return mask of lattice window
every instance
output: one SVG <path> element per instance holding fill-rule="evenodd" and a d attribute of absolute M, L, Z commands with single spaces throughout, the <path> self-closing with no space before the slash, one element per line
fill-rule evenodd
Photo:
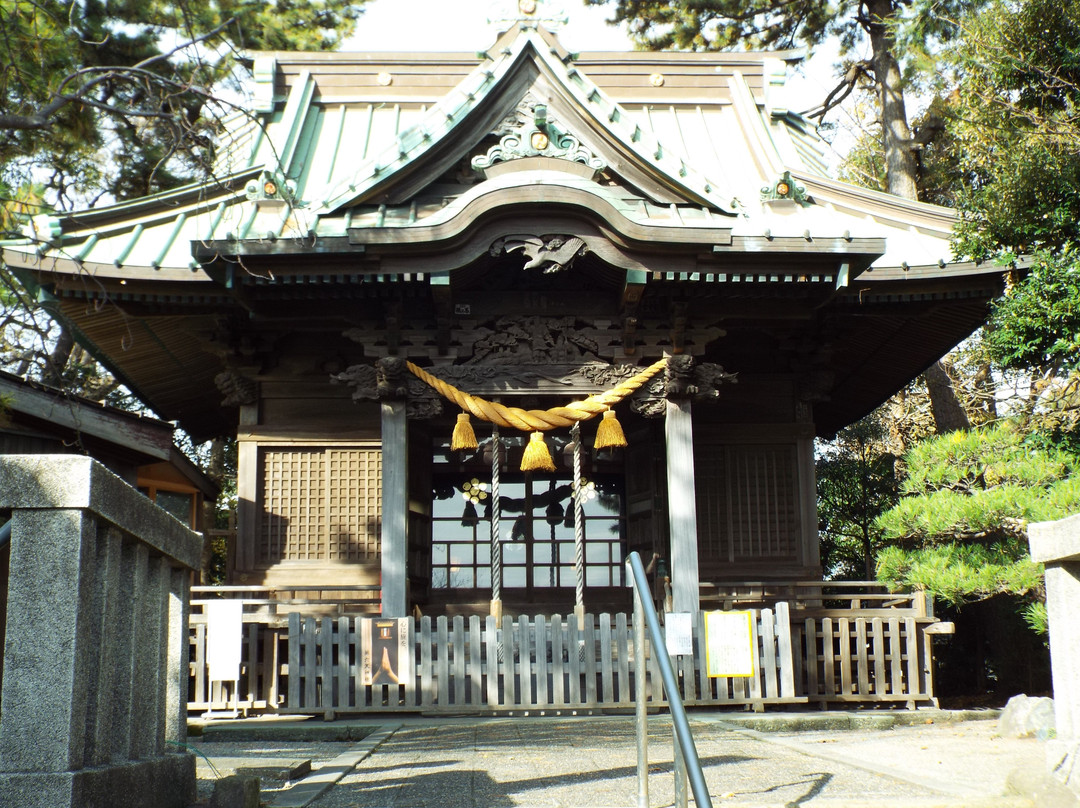
<path fill-rule="evenodd" d="M 381 452 L 373 448 L 289 448 L 262 450 L 262 515 L 259 547 L 263 562 L 294 561 L 370 561 L 378 558 L 381 508 Z"/>
<path fill-rule="evenodd" d="M 798 553 L 800 532 L 796 448 L 789 445 L 710 445 L 695 453 L 700 549 L 703 560 L 738 562 L 774 560 L 796 560 Z"/>

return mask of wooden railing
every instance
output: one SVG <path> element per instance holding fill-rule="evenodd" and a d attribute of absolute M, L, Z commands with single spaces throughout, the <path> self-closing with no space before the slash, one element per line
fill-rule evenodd
<path fill-rule="evenodd" d="M 885 585 L 875 581 L 768 581 L 770 582 L 704 583 L 699 585 L 702 608 L 729 609 L 760 608 L 782 601 L 788 603 L 792 613 L 812 614 L 816 616 L 849 616 L 852 610 L 859 610 L 862 617 L 870 617 L 879 612 L 882 617 L 910 616 L 919 617 L 933 616 L 932 604 L 925 592 L 920 590 L 899 593 L 889 592 Z"/>
<path fill-rule="evenodd" d="M 790 604 L 799 693 L 823 708 L 831 705 L 857 703 L 902 703 L 908 707 L 934 703 L 932 636 L 953 633 L 953 624 L 935 619 L 932 598 L 921 590 L 904 593 L 889 592 L 883 584 L 872 581 L 774 581 L 731 584 L 701 584 L 701 599 L 706 608 L 745 608 L 766 605 L 782 600 Z"/>
<path fill-rule="evenodd" d="M 188 701 L 188 710 L 224 709 L 228 706 L 241 709 L 275 710 L 285 705 L 282 682 L 288 671 L 285 665 L 289 615 L 294 613 L 335 617 L 347 615 L 378 615 L 380 607 L 380 590 L 378 586 L 358 585 L 328 587 L 310 586 L 191 586 L 190 643 L 190 674 Z M 240 677 L 236 693 L 229 692 L 222 683 L 210 681 L 207 674 L 206 653 L 207 633 L 205 607 L 208 602 L 221 598 L 241 600 L 243 605 L 243 628 Z"/>
<path fill-rule="evenodd" d="M 326 713 L 383 710 L 441 711 L 480 710 L 518 711 L 630 706 L 630 666 L 633 652 L 626 614 L 589 616 L 580 627 L 570 617 L 523 617 L 493 625 L 492 618 L 424 617 L 412 623 L 418 683 L 400 689 L 357 685 L 356 617 L 378 615 L 378 587 L 195 587 L 192 602 L 190 711 L 235 705 L 241 709 Z M 891 703 L 909 706 L 934 703 L 932 636 L 951 632 L 951 624 L 936 621 L 925 593 L 889 593 L 876 583 L 770 582 L 729 587 L 723 596 L 725 606 L 759 611 L 760 676 L 753 680 L 711 679 L 703 675 L 705 653 L 699 624 L 694 629 L 695 654 L 677 659 L 685 704 L 749 707 L 805 701 L 824 707 L 854 703 Z M 242 598 L 244 608 L 240 682 L 234 695 L 206 677 L 206 627 L 202 606 L 213 597 Z M 661 705 L 658 672 L 649 668 L 653 698 Z M 503 653 L 493 667 L 492 644 Z M 792 595 L 792 604 L 774 599 L 782 593 Z M 721 605 L 704 597 L 706 609 Z M 788 670 L 779 659 L 791 659 Z"/>

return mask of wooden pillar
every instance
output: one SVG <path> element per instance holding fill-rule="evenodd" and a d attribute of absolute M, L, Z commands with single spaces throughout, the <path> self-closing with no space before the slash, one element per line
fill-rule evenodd
<path fill-rule="evenodd" d="M 692 417 L 690 397 L 668 398 L 666 410 L 665 427 L 667 486 L 673 604 L 673 611 L 696 613 L 699 609 L 699 575 Z"/>
<path fill-rule="evenodd" d="M 799 563 L 806 568 L 820 568 L 820 550 L 818 532 L 816 474 L 813 438 L 801 436 L 796 439 L 797 459 L 798 468 L 797 472 L 800 524 L 799 534 L 800 540 Z"/>
<path fill-rule="evenodd" d="M 237 531 L 235 541 L 235 570 L 240 573 L 249 573 L 254 569 L 262 551 L 259 546 L 260 516 L 260 504 L 258 500 L 259 484 L 258 444 L 252 435 L 259 423 L 259 408 L 257 404 L 241 405 L 238 434 L 237 489 L 238 502 L 237 511 Z"/>
<path fill-rule="evenodd" d="M 381 527 L 382 617 L 403 617 L 408 615 L 406 578 L 408 501 L 407 478 L 407 426 L 405 401 L 385 400 L 381 403 L 382 446 L 382 510 Z"/>

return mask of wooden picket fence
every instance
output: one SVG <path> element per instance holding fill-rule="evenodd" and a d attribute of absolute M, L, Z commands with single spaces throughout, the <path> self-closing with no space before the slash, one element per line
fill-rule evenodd
<path fill-rule="evenodd" d="M 793 625 L 794 645 L 802 651 L 797 654 L 800 692 L 823 709 L 830 705 L 860 703 L 901 703 L 912 709 L 923 704 L 936 705 L 934 694 L 932 636 L 951 632 L 951 624 L 937 622 L 933 618 L 901 617 L 827 617 L 809 617 Z"/>
<path fill-rule="evenodd" d="M 312 618 L 293 614 L 289 627 L 287 712 L 333 714 L 374 711 L 553 713 L 605 708 L 629 708 L 634 705 L 632 629 L 625 614 L 586 615 L 580 626 L 574 616 L 505 617 L 500 625 L 493 617 L 426 617 L 408 621 L 414 657 L 413 681 L 398 685 L 364 685 L 360 674 L 362 618 Z M 795 691 L 789 620 L 785 603 L 756 613 L 754 639 L 757 649 L 757 675 L 747 678 L 707 678 L 704 668 L 704 638 L 699 619 L 692 634 L 698 653 L 680 657 L 678 671 L 685 705 L 762 705 L 805 702 Z M 655 657 L 648 648 L 648 690 L 651 704 L 667 705 Z"/>
<path fill-rule="evenodd" d="M 192 602 L 189 711 L 226 709 L 324 714 L 396 711 L 431 712 L 549 712 L 633 707 L 633 649 L 631 622 L 626 614 L 586 615 L 580 626 L 573 616 L 503 618 L 424 617 L 409 622 L 415 677 L 410 685 L 361 685 L 357 623 L 363 610 L 370 618 L 372 592 L 333 593 L 301 591 L 267 593 L 237 588 L 198 591 Z M 842 587 L 826 593 L 819 582 L 791 605 L 783 601 L 754 609 L 758 665 L 756 678 L 707 678 L 700 612 L 693 628 L 694 655 L 675 658 L 684 704 L 747 709 L 808 702 L 823 708 L 876 703 L 910 707 L 934 703 L 932 636 L 951 632 L 951 624 L 936 621 L 924 595 L 887 595 Z M 241 672 L 237 685 L 209 682 L 206 667 L 206 627 L 200 604 L 219 594 L 244 599 Z M 660 674 L 648 648 L 648 690 L 652 704 L 664 706 Z M 742 608 L 756 594 L 743 592 L 724 606 Z"/>

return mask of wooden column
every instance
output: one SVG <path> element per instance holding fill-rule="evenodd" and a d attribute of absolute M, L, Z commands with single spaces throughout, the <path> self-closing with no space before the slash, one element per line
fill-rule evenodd
<path fill-rule="evenodd" d="M 408 496 L 407 485 L 407 436 L 406 403 L 402 401 L 383 400 L 381 404 L 383 486 L 382 491 L 381 547 L 382 581 L 382 617 L 407 617 L 407 594 L 406 581 Z"/>
<path fill-rule="evenodd" d="M 258 444 L 252 436 L 259 423 L 259 408 L 257 404 L 240 405 L 240 416 L 238 432 L 237 491 L 238 498 L 235 567 L 237 572 L 248 573 L 254 569 L 262 551 L 259 546 L 260 514 L 260 505 L 258 501 L 259 479 Z"/>
<path fill-rule="evenodd" d="M 692 407 L 689 397 L 668 398 L 665 422 L 667 485 L 673 604 L 673 611 L 696 613 L 699 608 L 699 575 L 692 417 Z"/>

